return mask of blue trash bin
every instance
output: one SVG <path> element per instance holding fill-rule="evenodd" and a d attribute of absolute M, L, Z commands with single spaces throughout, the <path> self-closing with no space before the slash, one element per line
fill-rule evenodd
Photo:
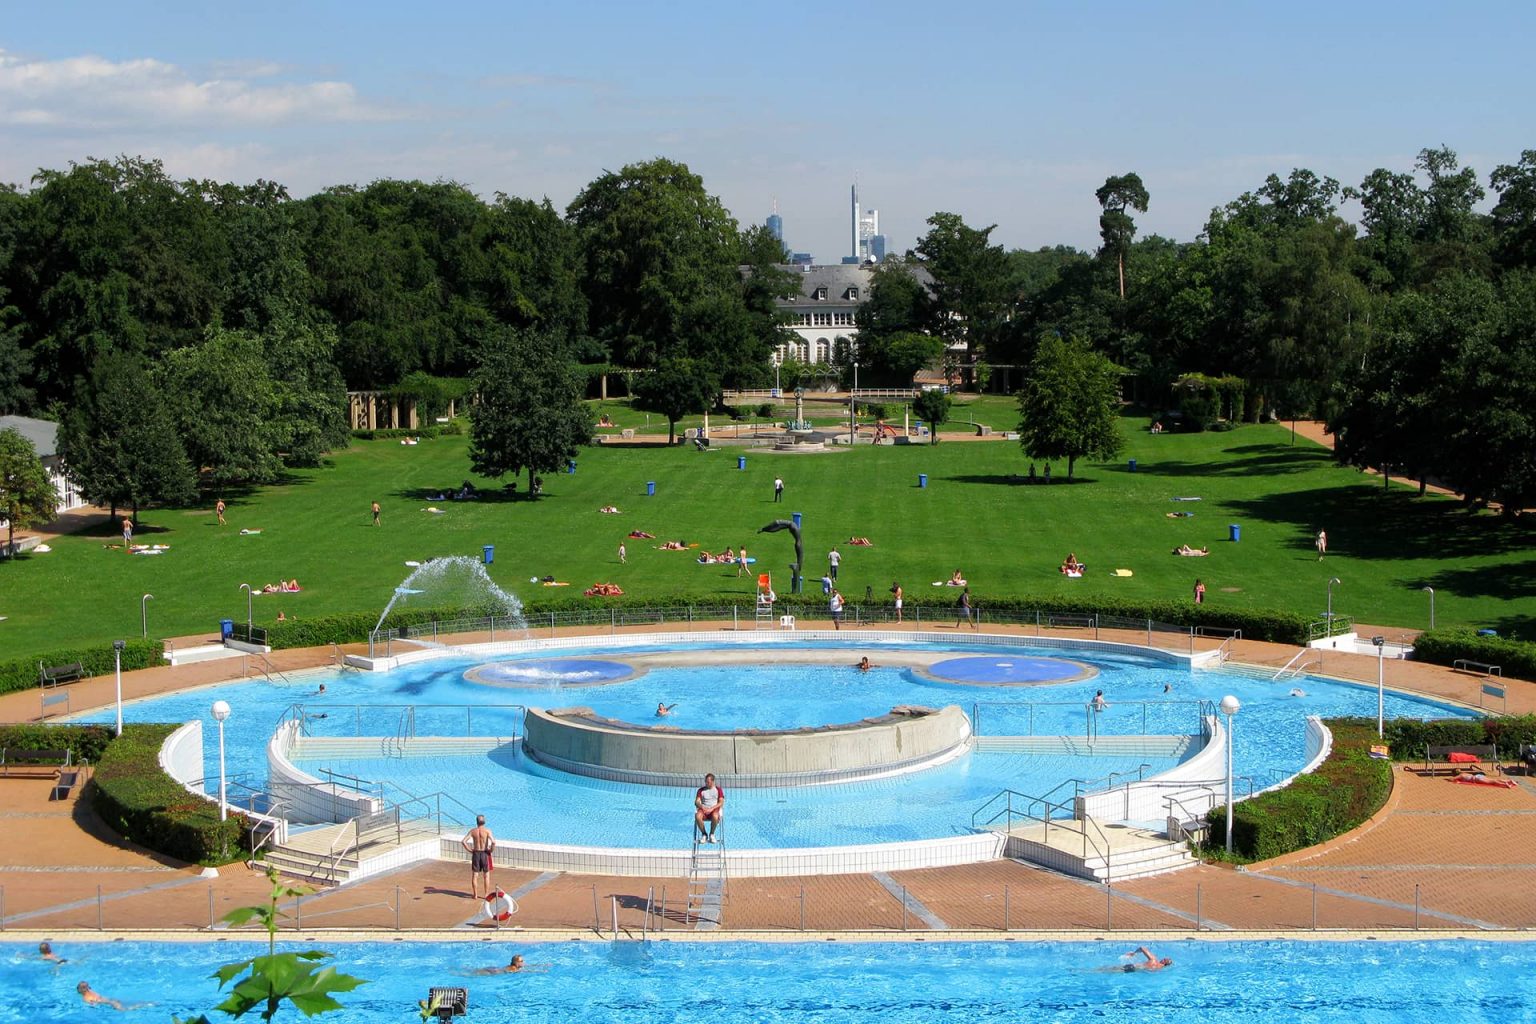
<path fill-rule="evenodd" d="M 654 496 L 656 492 L 656 483 L 653 481 L 648 481 L 646 485 L 646 492 L 647 496 Z"/>
<path fill-rule="evenodd" d="M 798 530 L 801 526 L 802 522 L 802 513 L 798 512 L 793 512 L 791 516 L 794 525 Z"/>
<path fill-rule="evenodd" d="M 567 474 L 575 474 L 577 467 L 577 463 L 573 460 L 567 462 Z"/>
<path fill-rule="evenodd" d="M 234 620 L 225 618 L 220 620 L 220 630 L 221 640 L 226 641 L 232 639 L 234 628 Z"/>
<path fill-rule="evenodd" d="M 1129 460 L 1128 466 L 1131 473 L 1135 473 L 1137 470 L 1137 460 L 1133 458 Z"/>
<path fill-rule="evenodd" d="M 738 470 L 744 470 L 746 467 L 746 456 L 738 456 L 737 462 Z"/>
<path fill-rule="evenodd" d="M 927 474 L 919 474 L 918 481 L 918 487 L 922 489 L 926 488 L 928 480 Z"/>
<path fill-rule="evenodd" d="M 1241 538 L 1241 529 L 1239 524 L 1229 524 L 1229 540 L 1233 542 L 1239 542 Z"/>
<path fill-rule="evenodd" d="M 493 564 L 494 560 L 495 550 L 494 545 L 483 545 L 483 562 L 487 565 Z"/>

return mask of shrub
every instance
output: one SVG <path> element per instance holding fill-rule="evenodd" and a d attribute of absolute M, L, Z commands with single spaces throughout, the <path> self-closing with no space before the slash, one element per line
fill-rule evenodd
<path fill-rule="evenodd" d="M 759 419 L 770 420 L 774 418 L 776 409 L 775 405 L 770 402 L 764 402 L 756 407 L 755 414 Z"/>
<path fill-rule="evenodd" d="M 1362 824 L 1384 804 L 1392 789 L 1391 761 L 1369 757 L 1369 747 L 1376 742 L 1374 723 L 1359 719 L 1331 719 L 1326 723 L 1333 733 L 1334 744 L 1330 755 L 1313 773 L 1297 777 L 1286 787 L 1234 805 L 1233 814 L 1233 849 L 1239 857 L 1249 860 L 1265 860 L 1324 842 Z M 1217 807 L 1208 812 L 1209 847 L 1225 844 L 1226 807 Z"/>
<path fill-rule="evenodd" d="M 354 430 L 350 433 L 352 437 L 359 440 L 396 440 L 406 438 L 436 438 L 445 432 L 445 426 L 452 426 L 453 424 L 442 426 L 424 426 L 417 428 L 387 428 Z"/>
<path fill-rule="evenodd" d="M 248 843 L 248 818 L 233 811 L 227 821 L 220 821 L 217 805 L 188 792 L 160 768 L 158 757 L 163 741 L 180 726 L 164 724 L 134 724 L 124 726 L 124 732 L 106 747 L 94 772 L 91 791 L 94 808 L 106 823 L 125 837 L 156 852 L 187 862 L 216 865 L 239 859 Z"/>
<path fill-rule="evenodd" d="M 1492 744 L 1506 757 L 1514 757 L 1521 745 L 1536 743 L 1536 715 L 1522 715 L 1499 718 L 1419 720 L 1397 718 L 1384 723 L 1383 738 L 1390 746 L 1394 757 L 1401 761 L 1425 757 L 1427 746 L 1481 745 Z M 1375 720 L 1356 720 L 1374 732 Z"/>
<path fill-rule="evenodd" d="M 869 417 L 879 420 L 888 418 L 888 411 L 886 405 L 882 403 L 872 402 L 863 403 L 863 411 Z"/>
<path fill-rule="evenodd" d="M 88 762 L 94 764 L 99 763 L 106 748 L 113 740 L 112 731 L 105 726 L 91 725 L 16 724 L 0 726 L 0 747 L 38 750 L 43 749 L 68 749 L 75 763 Z"/>
<path fill-rule="evenodd" d="M 1500 666 L 1505 676 L 1536 682 L 1536 643 L 1494 636 L 1484 636 L 1469 628 L 1448 628 L 1422 634 L 1414 643 L 1414 659 L 1449 666 L 1459 659 L 1466 659 Z"/>
<path fill-rule="evenodd" d="M 750 416 L 750 412 L 746 406 L 726 406 L 725 411 L 731 421 L 738 422 L 746 421 Z"/>
<path fill-rule="evenodd" d="M 40 681 L 39 664 L 52 667 L 77 662 L 81 663 L 87 676 L 108 674 L 114 670 L 114 653 L 110 642 L 97 647 L 56 649 L 33 657 L 0 662 L 0 693 L 15 692 L 38 686 Z M 129 640 L 122 654 L 121 665 L 124 671 L 146 668 L 163 663 L 163 646 L 157 640 Z"/>

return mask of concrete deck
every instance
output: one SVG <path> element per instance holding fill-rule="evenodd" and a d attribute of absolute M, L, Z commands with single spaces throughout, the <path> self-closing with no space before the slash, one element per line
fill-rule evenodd
<path fill-rule="evenodd" d="M 1228 935 L 1274 932 L 1293 934 L 1429 930 L 1487 935 L 1536 925 L 1536 780 L 1519 779 L 1515 789 L 1486 789 L 1396 770 L 1393 798 L 1370 823 L 1324 846 L 1240 870 L 1213 864 L 1107 887 L 1009 860 L 945 869 L 824 877 L 732 880 L 721 932 L 698 932 L 685 915 L 686 881 L 498 870 L 494 881 L 519 899 L 519 913 L 501 928 L 548 937 L 610 934 L 616 909 L 621 934 L 646 930 L 648 898 L 658 907 L 648 926 L 676 936 L 802 936 L 990 935 L 1080 937 L 1111 931 Z M 141 850 L 110 833 L 89 808 L 89 786 L 64 803 L 48 801 L 50 779 L 0 777 L 0 922 L 9 938 L 208 931 L 227 910 L 262 900 L 266 879 L 238 865 L 224 867 L 217 878 Z M 392 932 L 396 928 L 441 936 L 484 936 L 486 929 L 464 865 L 428 862 L 307 896 L 290 909 L 289 925 L 302 935 Z M 1388 686 L 1476 706 L 1481 678 L 1412 662 L 1387 664 Z M 241 677 L 238 660 L 149 669 L 124 675 L 125 697 L 137 697 Z M 1372 657 L 1324 652 L 1324 673 L 1374 685 L 1378 666 Z M 1248 641 L 1235 644 L 1233 661 L 1278 669 L 1297 649 Z M 329 665 L 332 650 L 276 651 L 270 659 L 284 673 Z M 36 719 L 37 692 L 0 695 L 0 721 Z M 75 711 L 111 701 L 112 679 L 71 684 Z M 1509 712 L 1536 712 L 1536 684 L 1509 681 Z"/>

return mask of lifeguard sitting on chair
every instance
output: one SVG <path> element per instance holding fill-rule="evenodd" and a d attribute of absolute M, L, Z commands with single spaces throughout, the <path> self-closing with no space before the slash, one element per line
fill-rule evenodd
<path fill-rule="evenodd" d="M 771 585 L 771 574 L 759 574 L 757 581 L 757 603 L 761 606 L 772 606 L 776 601 L 776 596 Z"/>

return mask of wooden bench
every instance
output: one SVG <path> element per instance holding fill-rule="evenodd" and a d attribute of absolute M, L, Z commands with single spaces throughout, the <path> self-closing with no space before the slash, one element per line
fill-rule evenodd
<path fill-rule="evenodd" d="M 83 665 L 79 662 L 50 667 L 39 664 L 41 686 L 55 686 L 60 684 L 81 680 L 84 676 Z"/>
<path fill-rule="evenodd" d="M 0 773 L 9 776 L 13 768 L 19 770 L 44 770 L 51 774 L 72 767 L 72 755 L 68 749 L 46 749 L 0 748 Z"/>
<path fill-rule="evenodd" d="M 1464 768 L 1479 767 L 1485 763 L 1491 771 L 1499 768 L 1496 746 L 1487 744 L 1463 744 L 1459 745 L 1427 745 L 1425 763 L 1419 773 L 1427 775 L 1455 774 Z M 1450 761 L 1451 754 L 1463 754 L 1475 757 L 1475 761 Z"/>

